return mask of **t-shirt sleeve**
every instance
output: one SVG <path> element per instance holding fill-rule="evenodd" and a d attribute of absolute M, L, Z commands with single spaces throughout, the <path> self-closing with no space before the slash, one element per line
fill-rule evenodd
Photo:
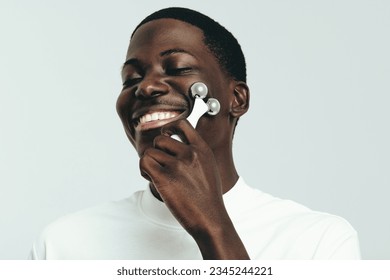
<path fill-rule="evenodd" d="M 36 252 L 34 245 L 33 245 L 28 255 L 27 259 L 30 260 L 37 260 L 39 259 Z"/>
<path fill-rule="evenodd" d="M 324 233 L 321 240 L 316 250 L 315 259 L 343 260 L 356 260 L 361 259 L 360 249 L 358 237 L 357 233 L 351 225 L 345 220 L 338 217 L 327 229 Z"/>
<path fill-rule="evenodd" d="M 34 242 L 30 251 L 27 259 L 30 260 L 45 260 L 46 258 L 45 248 L 44 244 L 45 244 L 41 233 L 41 236 Z"/>
<path fill-rule="evenodd" d="M 346 239 L 343 243 L 339 245 L 331 256 L 330 259 L 339 260 L 356 260 L 361 259 L 360 249 L 357 234 L 350 236 L 350 238 Z"/>

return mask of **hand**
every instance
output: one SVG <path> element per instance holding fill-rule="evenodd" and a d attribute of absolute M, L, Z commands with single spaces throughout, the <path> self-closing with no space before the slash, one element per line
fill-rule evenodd
<path fill-rule="evenodd" d="M 154 141 L 154 147 L 146 150 L 140 161 L 141 174 L 152 182 L 158 193 L 176 218 L 190 234 L 194 234 L 204 227 L 212 226 L 216 221 L 218 215 L 226 215 L 226 211 L 223 203 L 222 194 L 221 181 L 214 155 L 209 147 L 187 120 L 181 120 L 176 122 L 170 123 L 163 127 L 162 131 L 162 135 L 156 137 Z M 177 134 L 183 139 L 183 143 L 171 138 L 171 134 Z"/>
<path fill-rule="evenodd" d="M 247 254 L 240 240 L 228 215 L 223 202 L 221 180 L 216 160 L 211 149 L 187 120 L 181 120 L 165 125 L 162 130 L 162 135 L 157 136 L 154 140 L 154 147 L 146 150 L 140 161 L 141 174 L 152 183 L 154 187 L 177 220 L 194 238 L 200 248 L 204 258 L 247 258 Z M 235 244 L 243 249 L 239 256 L 226 256 L 226 251 L 232 252 Z M 169 136 L 177 133 L 184 142 L 177 141 Z"/>

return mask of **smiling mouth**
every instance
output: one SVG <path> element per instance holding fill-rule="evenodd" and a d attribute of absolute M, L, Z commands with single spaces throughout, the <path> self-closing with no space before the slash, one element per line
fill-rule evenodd
<path fill-rule="evenodd" d="M 181 118 L 182 111 L 157 111 L 153 112 L 150 112 L 143 115 L 138 118 L 134 121 L 135 125 L 135 129 L 140 131 L 147 130 L 160 127 L 166 124 L 179 119 Z"/>

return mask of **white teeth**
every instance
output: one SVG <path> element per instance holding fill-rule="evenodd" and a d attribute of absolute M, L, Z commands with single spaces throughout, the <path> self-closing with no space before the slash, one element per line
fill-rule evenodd
<path fill-rule="evenodd" d="M 139 119 L 140 124 L 141 124 L 153 121 L 160 120 L 168 119 L 176 117 L 179 114 L 175 112 L 153 112 L 153 113 L 142 115 Z"/>

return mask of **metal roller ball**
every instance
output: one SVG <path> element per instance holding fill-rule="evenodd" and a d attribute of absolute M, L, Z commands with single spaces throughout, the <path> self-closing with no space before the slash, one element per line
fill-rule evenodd
<path fill-rule="evenodd" d="M 196 82 L 191 86 L 190 90 L 193 98 L 199 97 L 202 99 L 206 97 L 208 93 L 208 89 L 206 85 L 204 83 L 200 82 Z"/>
<path fill-rule="evenodd" d="M 210 115 L 215 115 L 219 113 L 220 109 L 220 104 L 218 100 L 214 98 L 209 98 L 207 102 L 208 107 L 209 109 L 207 113 Z"/>

